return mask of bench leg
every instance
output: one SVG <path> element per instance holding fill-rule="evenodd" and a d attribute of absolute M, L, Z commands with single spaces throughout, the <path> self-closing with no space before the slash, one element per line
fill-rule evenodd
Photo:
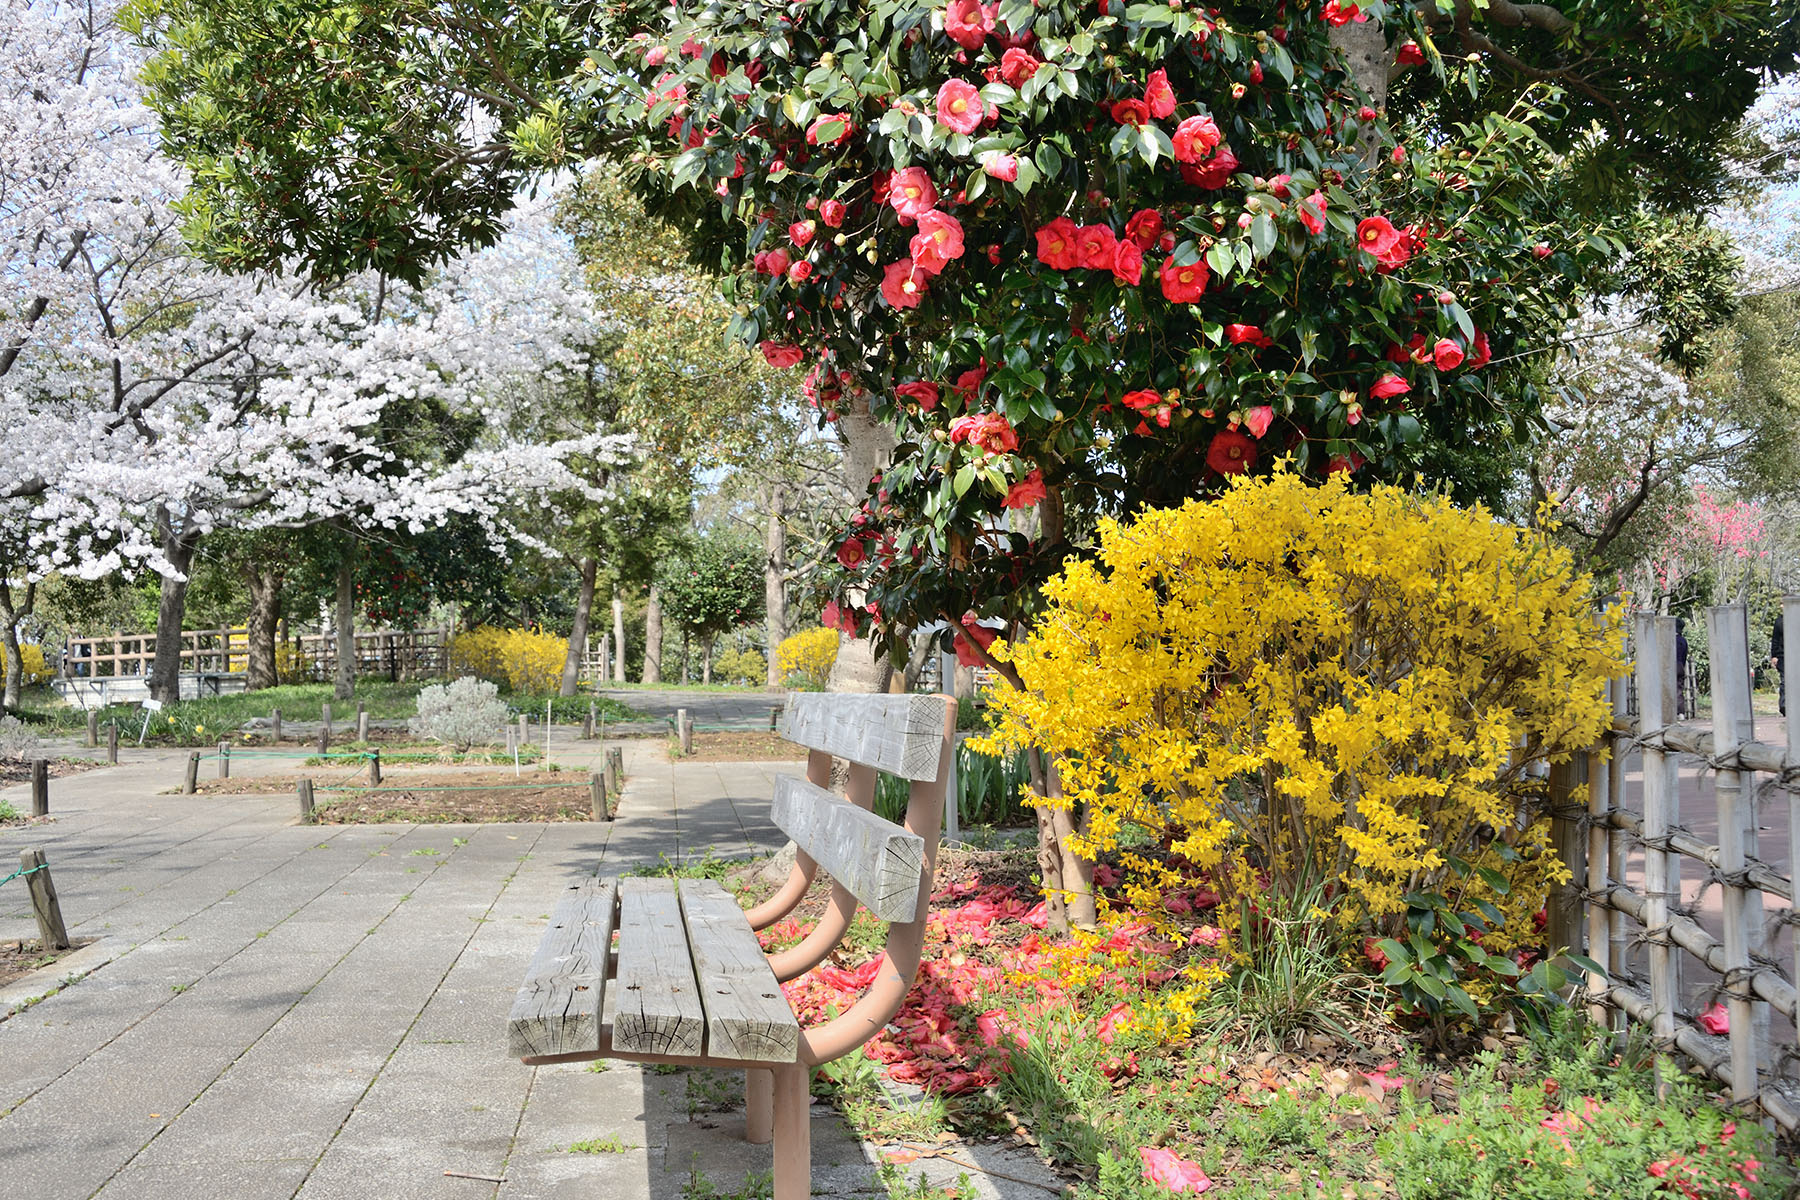
<path fill-rule="evenodd" d="M 809 1088 L 811 1068 L 802 1064 L 775 1067 L 772 1072 L 773 1081 L 774 1200 L 811 1200 Z"/>
<path fill-rule="evenodd" d="M 767 1069 L 746 1069 L 746 1116 L 747 1122 L 746 1141 L 752 1144 L 767 1144 L 771 1141 L 773 1128 L 773 1072 Z"/>

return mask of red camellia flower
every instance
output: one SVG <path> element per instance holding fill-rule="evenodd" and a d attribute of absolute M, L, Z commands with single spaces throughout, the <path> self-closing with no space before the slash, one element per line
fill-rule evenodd
<path fill-rule="evenodd" d="M 1291 194 L 1288 184 L 1291 180 L 1291 176 L 1285 173 L 1272 176 L 1265 182 L 1270 193 L 1280 199 L 1287 200 Z"/>
<path fill-rule="evenodd" d="M 1418 226 L 1410 226 L 1400 231 L 1391 246 L 1384 252 L 1377 255 L 1379 269 L 1384 273 L 1397 270 L 1408 262 L 1415 251 L 1423 248 L 1425 243 L 1424 234 Z"/>
<path fill-rule="evenodd" d="M 1388 219 L 1381 216 L 1374 216 L 1363 219 L 1357 226 L 1357 240 L 1360 248 L 1372 255 L 1379 257 L 1391 251 L 1400 235 Z"/>
<path fill-rule="evenodd" d="M 985 649 L 997 638 L 996 631 L 980 625 L 973 614 L 968 614 L 960 622 L 963 632 L 956 635 L 953 644 L 959 665 L 973 667 L 986 666 L 988 661 L 970 644 L 970 639 Z"/>
<path fill-rule="evenodd" d="M 1322 12 L 1323 19 L 1330 25 L 1341 26 L 1354 21 L 1361 23 L 1367 20 L 1367 15 L 1360 12 L 1359 5 L 1355 3 L 1346 3 L 1341 0 L 1326 0 Z"/>
<path fill-rule="evenodd" d="M 1227 475 L 1244 473 L 1255 462 L 1256 450 L 1254 441 L 1243 433 L 1232 429 L 1227 429 L 1215 434 L 1209 446 L 1206 457 L 1207 465 L 1217 473 Z"/>
<path fill-rule="evenodd" d="M 1235 323 L 1224 326 L 1228 340 L 1233 344 L 1251 344 L 1259 348 L 1265 348 L 1273 345 L 1272 341 L 1259 326 Z"/>
<path fill-rule="evenodd" d="M 1132 99 L 1116 101 L 1111 108 L 1111 115 L 1115 122 L 1121 125 L 1142 126 L 1150 122 L 1150 110 L 1143 101 Z"/>
<path fill-rule="evenodd" d="M 1019 170 L 1018 159 L 1013 155 L 997 150 L 990 150 L 982 153 L 978 160 L 984 173 L 993 178 L 1008 182 L 1012 182 L 1017 180 Z"/>
<path fill-rule="evenodd" d="M 1116 241 L 1111 268 L 1116 281 L 1121 285 L 1136 286 L 1141 284 L 1143 264 L 1143 250 L 1135 243 L 1129 239 Z"/>
<path fill-rule="evenodd" d="M 1208 161 L 1202 164 L 1181 164 L 1180 169 L 1184 180 L 1196 186 L 1213 190 L 1226 187 L 1240 164 L 1230 147 L 1220 146 Z"/>
<path fill-rule="evenodd" d="M 940 398 L 938 384 L 928 381 L 913 381 L 898 385 L 895 390 L 896 397 L 916 402 L 922 411 L 930 411 L 938 405 Z"/>
<path fill-rule="evenodd" d="M 1199 300 L 1206 288 L 1210 273 L 1203 260 L 1177 267 L 1173 258 L 1168 258 L 1162 264 L 1158 273 L 1164 296 L 1173 303 L 1193 303 Z"/>
<path fill-rule="evenodd" d="M 764 268 L 769 275 L 776 276 L 785 274 L 792 260 L 785 249 L 777 247 L 769 252 L 763 262 Z"/>
<path fill-rule="evenodd" d="M 950 0 L 942 18 L 946 35 L 968 50 L 978 49 L 994 28 L 992 15 L 984 9 L 978 0 Z"/>
<path fill-rule="evenodd" d="M 1105 270 L 1111 270 L 1114 261 L 1115 237 L 1110 227 L 1096 224 L 1080 227 L 1077 232 L 1076 243 L 1077 265 L 1083 268 Z"/>
<path fill-rule="evenodd" d="M 1121 397 L 1121 404 L 1136 411 L 1142 412 L 1151 410 L 1162 404 L 1163 400 L 1158 390 L 1144 389 L 1128 392 Z"/>
<path fill-rule="evenodd" d="M 816 118 L 807 131 L 806 140 L 809 145 L 835 146 L 847 141 L 854 131 L 854 126 L 847 115 L 839 113 L 826 113 Z"/>
<path fill-rule="evenodd" d="M 964 252 L 963 230 L 959 221 L 954 217 L 934 209 L 920 215 L 918 222 L 918 232 L 911 238 L 909 249 L 915 264 L 923 273 L 931 275 L 939 274 L 948 262 L 962 256 Z"/>
<path fill-rule="evenodd" d="M 822 201 L 819 207 L 820 220 L 827 226 L 835 228 L 841 226 L 846 214 L 846 209 L 843 203 L 834 199 Z"/>
<path fill-rule="evenodd" d="M 759 349 L 771 367 L 785 369 L 799 364 L 804 359 L 804 353 L 799 347 L 778 343 L 771 340 L 765 340 L 759 343 Z"/>
<path fill-rule="evenodd" d="M 949 433 L 951 443 L 967 442 L 991 455 L 1009 453 L 1019 448 L 1017 433 L 1003 415 L 994 413 L 964 415 L 951 422 Z"/>
<path fill-rule="evenodd" d="M 1016 89 L 1020 87 L 1035 74 L 1042 62 L 1027 51 L 1018 47 L 1013 47 L 1006 50 L 1001 57 L 999 68 L 1001 80 Z"/>
<path fill-rule="evenodd" d="M 1386 399 L 1405 394 L 1410 391 L 1410 385 L 1403 377 L 1389 373 L 1382 376 L 1370 389 L 1370 397 L 1376 399 Z"/>
<path fill-rule="evenodd" d="M 821 613 L 821 624 L 828 628 L 839 629 L 855 638 L 857 630 L 857 622 L 855 609 L 847 606 L 841 608 L 836 600 L 831 600 L 825 605 Z"/>
<path fill-rule="evenodd" d="M 1388 966 L 1390 961 L 1385 952 L 1380 949 L 1378 937 L 1369 936 L 1364 938 L 1362 950 L 1366 960 L 1377 970 L 1383 970 Z"/>
<path fill-rule="evenodd" d="M 1472 341 L 1470 354 L 1465 365 L 1472 369 L 1484 366 L 1491 360 L 1491 349 L 1487 335 L 1485 331 L 1477 330 Z"/>
<path fill-rule="evenodd" d="M 938 193 L 927 172 L 921 167 L 908 167 L 894 173 L 889 185 L 888 201 L 900 215 L 916 220 L 920 215 L 936 206 Z"/>
<path fill-rule="evenodd" d="M 1298 206 L 1298 217 L 1310 233 L 1316 235 L 1322 233 L 1325 227 L 1325 215 L 1327 211 L 1327 198 L 1322 191 L 1316 191 L 1303 199 Z"/>
<path fill-rule="evenodd" d="M 981 387 L 985 381 L 986 373 L 985 359 L 981 366 L 962 371 L 957 378 L 954 388 L 965 407 L 971 407 L 978 401 Z"/>
<path fill-rule="evenodd" d="M 1141 250 L 1148 250 L 1155 245 L 1164 228 L 1163 218 L 1159 211 L 1154 209 L 1141 209 L 1127 221 L 1125 228 L 1126 237 Z"/>
<path fill-rule="evenodd" d="M 1244 414 L 1244 425 L 1256 439 L 1260 440 L 1266 433 L 1274 418 L 1273 407 L 1268 405 L 1260 405 L 1252 408 Z"/>
<path fill-rule="evenodd" d="M 816 224 L 810 220 L 793 223 L 789 228 L 790 239 L 796 247 L 805 248 L 815 236 Z"/>
<path fill-rule="evenodd" d="M 1147 83 L 1144 102 L 1152 116 L 1159 119 L 1166 118 L 1172 115 L 1176 106 L 1176 98 L 1170 85 L 1165 70 L 1159 68 L 1150 73 Z"/>
<path fill-rule="evenodd" d="M 1552 251 L 1548 243 L 1543 242 L 1539 242 L 1534 244 L 1532 251 L 1535 257 L 1542 259 L 1549 256 Z"/>
<path fill-rule="evenodd" d="M 1190 116 L 1180 122 L 1171 137 L 1177 162 L 1196 163 L 1209 156 L 1219 144 L 1222 136 L 1211 116 Z"/>
<path fill-rule="evenodd" d="M 1057 270 L 1071 270 L 1077 265 L 1076 241 L 1078 229 L 1068 217 L 1058 217 L 1036 231 L 1037 255 L 1039 261 Z"/>
<path fill-rule="evenodd" d="M 1026 508 L 1034 505 L 1047 497 L 1047 489 L 1042 480 L 1040 469 L 1033 469 L 1024 479 L 1016 482 L 1010 487 L 1003 501 L 1003 506 L 1009 508 Z"/>
<path fill-rule="evenodd" d="M 866 543 L 861 538 L 850 538 L 837 549 L 836 557 L 840 564 L 847 569 L 854 569 L 862 564 L 869 557 Z"/>
<path fill-rule="evenodd" d="M 801 260 L 793 263 L 787 271 L 787 276 L 790 282 L 796 284 L 802 283 L 812 275 L 815 266 L 809 261 Z"/>
<path fill-rule="evenodd" d="M 1438 371 L 1446 371 L 1454 369 L 1464 361 L 1465 351 L 1458 343 L 1449 338 L 1442 338 L 1433 346 L 1432 357 L 1434 365 Z"/>
<path fill-rule="evenodd" d="M 986 111 L 978 91 L 972 84 L 960 79 L 949 79 L 941 86 L 937 95 L 936 108 L 938 122 L 958 133 L 971 134 L 980 126 Z"/>
<path fill-rule="evenodd" d="M 1416 41 L 1409 39 L 1401 44 L 1396 54 L 1396 63 L 1400 65 L 1421 65 L 1426 61 L 1421 47 Z"/>
<path fill-rule="evenodd" d="M 926 289 L 924 279 L 920 278 L 912 259 L 904 259 L 889 265 L 885 268 L 881 291 L 882 296 L 893 308 L 912 308 L 917 307 Z"/>

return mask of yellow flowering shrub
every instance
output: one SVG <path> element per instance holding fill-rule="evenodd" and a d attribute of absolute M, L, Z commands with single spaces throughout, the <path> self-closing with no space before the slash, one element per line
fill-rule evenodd
<path fill-rule="evenodd" d="M 316 663 L 313 657 L 289 642 L 283 640 L 277 642 L 275 653 L 275 667 L 277 678 L 281 683 L 303 683 L 311 680 Z"/>
<path fill-rule="evenodd" d="M 451 676 L 473 675 L 493 682 L 513 692 L 542 693 L 554 691 L 558 687 L 568 648 L 567 640 L 542 630 L 526 628 L 502 628 L 482 626 L 457 633 L 450 644 Z"/>
<path fill-rule="evenodd" d="M 821 627 L 794 634 L 782 640 L 777 647 L 777 662 L 784 686 L 795 690 L 823 690 L 838 655 L 839 643 L 837 631 Z"/>
<path fill-rule="evenodd" d="M 25 687 L 49 681 L 53 677 L 41 646 L 23 642 L 20 647 L 22 683 Z M 4 682 L 7 669 L 4 655 L 0 655 L 0 683 Z"/>
<path fill-rule="evenodd" d="M 1239 479 L 1216 501 L 1145 513 L 1132 525 L 1102 521 L 1098 560 L 1073 562 L 1045 588 L 1050 607 L 1022 642 L 993 649 L 1018 668 L 1026 688 L 993 691 L 994 732 L 974 745 L 992 753 L 1036 744 L 1058 756 L 1064 803 L 1084 808 L 1076 849 L 1090 857 L 1116 847 L 1126 826 L 1175 830 L 1174 853 L 1216 878 L 1227 915 L 1266 887 L 1285 898 L 1325 885 L 1341 920 L 1393 930 L 1402 920 L 1407 892 L 1462 890 L 1447 855 L 1506 877 L 1503 897 L 1477 874 L 1467 893 L 1497 903 L 1513 930 L 1542 905 L 1547 886 L 1568 877 L 1549 844 L 1541 794 L 1527 767 L 1591 747 L 1611 719 L 1602 681 L 1623 671 L 1619 627 L 1594 616 L 1588 581 L 1564 549 L 1482 511 L 1389 487 L 1353 494 L 1340 475 L 1318 487 L 1282 472 L 1265 479 Z M 1125 852 L 1127 902 L 1148 911 L 1178 872 L 1158 857 Z"/>

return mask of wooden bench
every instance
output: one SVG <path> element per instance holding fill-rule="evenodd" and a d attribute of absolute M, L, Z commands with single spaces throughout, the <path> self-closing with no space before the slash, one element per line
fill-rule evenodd
<path fill-rule="evenodd" d="M 799 850 L 789 878 L 771 899 L 746 912 L 714 881 L 655 878 L 587 878 L 571 884 L 556 908 L 509 1017 L 510 1052 L 529 1065 L 607 1059 L 745 1069 L 748 1141 L 774 1144 L 774 1200 L 805 1200 L 810 1194 L 809 1084 L 812 1067 L 847 1054 L 877 1034 L 897 1014 L 919 966 L 954 735 L 956 704 L 949 696 L 798 694 L 789 696 L 780 732 L 809 751 L 806 778 L 779 777 L 771 816 Z M 859 904 L 889 923 L 882 965 L 869 989 L 846 1012 L 818 1026 L 802 1028 L 778 985 L 814 969 L 841 942 Z M 770 956 L 763 953 L 755 933 L 792 913 L 821 868 L 833 882 L 828 909 L 801 943 Z M 872 812 L 878 770 L 912 781 L 903 827 Z M 828 790 L 834 756 L 850 762 L 847 798 Z"/>

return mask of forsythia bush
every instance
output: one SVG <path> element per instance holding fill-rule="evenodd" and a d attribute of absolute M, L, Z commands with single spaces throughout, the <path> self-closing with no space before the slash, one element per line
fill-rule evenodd
<path fill-rule="evenodd" d="M 277 643 L 275 655 L 275 667 L 278 680 L 282 683 L 304 683 L 311 679 L 315 664 L 313 657 L 296 648 L 292 643 L 281 641 Z"/>
<path fill-rule="evenodd" d="M 456 634 L 451 643 L 451 669 L 453 674 L 472 674 L 499 684 L 514 692 L 539 693 L 554 691 L 558 686 L 568 647 L 567 640 L 536 629 L 483 627 Z"/>
<path fill-rule="evenodd" d="M 27 686 L 48 681 L 52 675 L 41 647 L 36 644 L 21 644 L 20 648 L 22 663 L 23 684 Z M 6 666 L 4 655 L 0 655 L 0 683 L 4 682 L 6 675 Z"/>
<path fill-rule="evenodd" d="M 1406 893 L 1460 888 L 1449 855 L 1476 870 L 1470 893 L 1499 906 L 1511 932 L 1542 905 L 1547 886 L 1568 876 L 1549 845 L 1540 794 L 1526 766 L 1590 747 L 1610 720 L 1601 683 L 1622 670 L 1619 627 L 1595 618 L 1588 581 L 1565 550 L 1481 511 L 1388 487 L 1354 495 L 1340 474 L 1317 488 L 1279 470 L 1271 479 L 1238 478 L 1219 500 L 1146 513 L 1133 525 L 1102 522 L 1099 562 L 1073 562 L 1045 588 L 1051 607 L 1021 644 L 994 648 L 1020 671 L 1027 690 L 996 689 L 991 701 L 1000 721 L 983 750 L 1039 745 L 1059 756 L 1065 802 L 1088 806 L 1084 854 L 1113 848 L 1126 824 L 1176 829 L 1174 851 L 1217 876 L 1222 894 L 1254 898 L 1265 886 L 1290 899 L 1323 883 L 1345 919 L 1392 930 L 1403 921 Z M 1170 869 L 1134 854 L 1124 857 L 1137 873 L 1132 900 L 1153 907 Z"/>
<path fill-rule="evenodd" d="M 767 661 L 759 651 L 752 647 L 740 651 L 733 648 L 728 648 L 718 653 L 712 665 L 712 680 L 717 683 L 759 687 L 765 684 L 767 677 Z"/>
<path fill-rule="evenodd" d="M 838 634 L 836 630 L 821 627 L 792 635 L 781 641 L 777 647 L 778 663 L 784 686 L 798 690 L 823 690 L 838 655 Z"/>

